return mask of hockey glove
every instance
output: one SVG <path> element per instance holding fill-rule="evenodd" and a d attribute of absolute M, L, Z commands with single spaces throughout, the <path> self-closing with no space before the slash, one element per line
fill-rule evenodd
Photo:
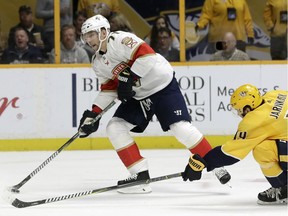
<path fill-rule="evenodd" d="M 136 93 L 132 90 L 133 82 L 133 75 L 129 67 L 126 67 L 118 76 L 118 82 L 119 80 L 117 91 L 118 95 L 118 99 L 122 101 L 122 103 L 125 103 L 132 98 L 135 94 Z"/>
<path fill-rule="evenodd" d="M 92 120 L 97 117 L 98 114 L 92 111 L 88 110 L 86 110 L 83 114 L 81 120 L 80 119 L 80 124 L 78 129 L 80 138 L 84 138 L 88 136 L 92 133 L 98 130 L 100 120 L 99 118 L 96 122 L 92 123 Z"/>
<path fill-rule="evenodd" d="M 254 43 L 254 38 L 252 37 L 248 37 L 248 43 L 249 45 L 253 45 Z"/>
<path fill-rule="evenodd" d="M 188 164 L 185 169 L 186 170 L 182 173 L 182 177 L 184 181 L 187 181 L 189 178 L 189 181 L 192 181 L 201 179 L 202 171 L 206 166 L 206 161 L 201 157 L 197 154 L 193 154 L 195 155 L 190 156 Z"/>
<path fill-rule="evenodd" d="M 195 28 L 195 30 L 196 34 L 197 34 L 199 30 L 199 27 L 196 23 Z"/>

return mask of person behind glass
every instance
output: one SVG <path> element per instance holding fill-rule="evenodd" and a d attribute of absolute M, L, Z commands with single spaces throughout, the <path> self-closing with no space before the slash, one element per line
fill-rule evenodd
<path fill-rule="evenodd" d="M 151 30 L 146 38 L 144 38 L 144 41 L 150 45 L 152 47 L 156 47 L 158 35 L 158 29 L 161 29 L 159 28 L 164 27 L 169 28 L 169 25 L 167 20 L 165 16 L 157 16 L 155 20 Z M 176 34 L 172 31 L 171 30 L 172 36 L 172 47 L 179 50 L 180 48 L 180 43 L 178 38 Z"/>
<path fill-rule="evenodd" d="M 235 35 L 231 32 L 226 32 L 222 40 L 216 43 L 216 49 L 220 50 L 213 54 L 210 60 L 213 61 L 241 61 L 250 60 L 248 54 L 236 48 L 236 40 Z"/>
<path fill-rule="evenodd" d="M 114 13 L 109 17 L 110 29 L 111 32 L 115 31 L 119 31 L 119 30 L 127 32 L 133 32 L 130 22 L 128 20 L 122 13 L 117 12 L 115 13 Z"/>
<path fill-rule="evenodd" d="M 203 29 L 209 25 L 208 40 L 208 44 L 207 53 L 213 53 L 216 51 L 215 47 L 215 43 L 221 40 L 223 32 L 231 32 L 235 35 L 237 42 L 236 47 L 240 50 L 246 52 L 246 39 L 249 45 L 251 45 L 254 43 L 254 38 L 253 23 L 249 8 L 245 0 L 222 0 L 224 1 L 216 0 L 205 0 L 201 13 L 200 17 L 196 25 L 196 31 Z"/>
<path fill-rule="evenodd" d="M 270 53 L 272 60 L 283 60 L 287 59 L 287 1 L 283 0 L 267 0 L 265 5 L 263 17 L 264 17 L 264 22 L 270 34 L 271 39 L 270 40 Z"/>
<path fill-rule="evenodd" d="M 54 46 L 54 0 L 37 0 L 36 5 L 36 9 L 35 14 L 37 19 L 43 19 L 43 24 L 45 35 L 45 39 L 47 43 L 46 50 L 46 52 L 50 52 Z M 66 24 L 72 24 L 72 4 L 70 0 L 60 0 L 60 25 L 62 26 Z"/>
<path fill-rule="evenodd" d="M 15 38 L 14 34 L 16 29 L 19 27 L 21 27 L 27 31 L 29 38 L 29 42 L 30 44 L 38 47 L 43 50 L 44 48 L 43 35 L 44 37 L 44 30 L 42 26 L 38 25 L 33 22 L 33 15 L 31 7 L 27 5 L 24 5 L 20 6 L 18 11 L 19 15 L 19 18 L 20 22 L 15 26 L 10 29 L 9 33 L 8 42 L 8 46 L 13 47 L 15 46 Z"/>
<path fill-rule="evenodd" d="M 87 53 L 89 57 L 90 60 L 95 53 L 92 48 L 91 48 L 86 44 L 84 44 L 81 40 L 81 29 L 82 25 L 85 21 L 87 19 L 87 15 L 85 11 L 79 11 L 75 13 L 74 17 L 73 24 L 75 28 L 76 38 L 76 42 L 80 47 L 84 48 Z"/>
<path fill-rule="evenodd" d="M 120 8 L 119 7 L 119 1 L 117 0 L 79 0 L 78 3 L 77 10 L 80 11 L 84 11 L 86 12 L 88 17 L 91 17 L 97 14 L 99 14 L 109 19 L 112 14 L 116 12 L 119 12 Z"/>
<path fill-rule="evenodd" d="M 27 32 L 24 28 L 20 27 L 16 27 L 14 35 L 15 45 L 11 46 L 4 50 L 1 61 L 1 63 L 6 64 L 19 64 L 38 63 L 43 63 L 44 61 L 42 53 L 39 47 L 34 46 L 29 44 L 29 37 Z"/>
<path fill-rule="evenodd" d="M 90 61 L 87 52 L 81 47 L 76 43 L 76 38 L 75 27 L 72 25 L 67 24 L 62 26 L 61 31 L 60 55 L 60 62 L 63 63 L 90 63 Z M 50 62 L 53 63 L 55 62 L 55 49 L 52 49 L 50 56 Z"/>
<path fill-rule="evenodd" d="M 157 42 L 158 40 L 157 46 L 154 50 L 158 53 L 162 55 L 167 60 L 171 62 L 180 61 L 180 55 L 179 50 L 176 49 L 171 47 L 172 41 L 172 34 L 170 29 L 166 27 L 165 27 L 158 29 L 158 37 Z"/>

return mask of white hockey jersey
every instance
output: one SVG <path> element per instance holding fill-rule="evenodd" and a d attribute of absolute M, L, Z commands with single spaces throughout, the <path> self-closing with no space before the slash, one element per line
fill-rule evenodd
<path fill-rule="evenodd" d="M 140 100 L 150 96 L 166 87 L 171 81 L 173 77 L 173 68 L 167 60 L 159 54 L 155 53 L 153 49 L 141 39 L 135 35 L 131 33 L 120 31 L 109 33 L 106 53 L 102 54 L 102 55 L 98 53 L 93 56 L 92 61 L 93 69 L 101 85 L 101 90 L 93 103 L 102 109 L 103 109 L 113 100 L 117 97 L 118 75 L 127 63 L 130 67 L 131 71 L 139 77 L 140 77 L 133 88 L 136 93 L 134 97 L 135 99 Z"/>

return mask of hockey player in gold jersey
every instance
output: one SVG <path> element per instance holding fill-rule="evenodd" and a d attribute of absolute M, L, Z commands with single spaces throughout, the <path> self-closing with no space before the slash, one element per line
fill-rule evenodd
<path fill-rule="evenodd" d="M 215 168 L 223 166 L 231 165 L 243 159 L 252 151 L 255 159 L 259 164 L 264 175 L 272 187 L 258 194 L 258 204 L 287 204 L 287 167 L 288 157 L 287 153 L 288 137 L 287 132 L 288 126 L 287 95 L 287 91 L 275 90 L 268 92 L 262 97 L 257 88 L 249 84 L 245 84 L 236 89 L 230 100 L 232 108 L 237 111 L 238 115 L 243 118 L 239 125 L 233 140 L 228 141 L 221 146 L 216 147 L 204 156 L 203 158 L 196 154 L 191 156 L 182 177 L 185 182 L 188 178 L 191 181 L 200 179 L 202 170 L 206 167 L 208 172 Z"/>

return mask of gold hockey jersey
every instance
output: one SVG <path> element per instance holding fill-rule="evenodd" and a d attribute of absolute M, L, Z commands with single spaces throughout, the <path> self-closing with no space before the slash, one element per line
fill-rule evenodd
<path fill-rule="evenodd" d="M 258 145 L 265 140 L 274 140 L 279 139 L 287 141 L 288 140 L 287 129 L 288 122 L 287 101 L 287 91 L 278 90 L 274 90 L 266 93 L 263 97 L 265 103 L 246 115 L 239 124 L 238 128 L 233 140 L 228 141 L 222 145 L 221 149 L 224 154 L 232 157 L 236 159 L 240 160 L 246 157 L 248 153 Z"/>

